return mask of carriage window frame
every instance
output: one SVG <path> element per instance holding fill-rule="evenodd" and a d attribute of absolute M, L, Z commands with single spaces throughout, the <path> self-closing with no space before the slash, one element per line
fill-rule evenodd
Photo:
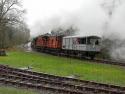
<path fill-rule="evenodd" d="M 87 39 L 85 38 L 78 38 L 78 44 L 86 44 Z"/>
<path fill-rule="evenodd" d="M 96 45 L 100 45 L 100 39 L 96 38 L 87 38 L 87 44 L 89 45 L 93 44 L 91 42 L 91 40 L 96 39 L 95 43 L 96 42 L 98 41 L 99 42 L 94 44 Z"/>

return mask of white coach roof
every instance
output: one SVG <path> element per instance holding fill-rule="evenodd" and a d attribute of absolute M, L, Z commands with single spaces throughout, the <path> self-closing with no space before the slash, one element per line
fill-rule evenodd
<path fill-rule="evenodd" d="M 98 36 L 91 36 L 93 35 L 89 36 L 83 36 L 78 35 L 74 36 L 66 36 L 62 38 L 80 38 L 89 37 L 98 38 L 102 38 Z"/>

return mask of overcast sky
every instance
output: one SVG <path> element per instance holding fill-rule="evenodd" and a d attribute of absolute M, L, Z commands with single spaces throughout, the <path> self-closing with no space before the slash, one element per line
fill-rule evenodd
<path fill-rule="evenodd" d="M 79 30 L 78 34 L 82 35 L 89 34 L 101 35 L 104 30 L 103 31 L 104 25 L 104 24 L 108 18 L 108 17 L 105 11 L 101 6 L 100 8 L 100 3 L 102 0 L 23 0 L 23 5 L 24 7 L 27 11 L 26 17 L 26 21 L 28 24 L 31 30 L 31 35 L 38 35 L 44 33 L 46 33 L 50 31 L 54 28 L 59 27 L 63 27 L 68 28 L 68 26 L 72 25 L 78 28 Z M 117 23 L 121 24 L 120 27 L 121 25 L 120 30 L 122 27 L 122 30 L 118 32 L 122 32 L 125 30 L 124 25 L 125 23 L 123 22 L 124 18 L 122 18 L 125 14 L 124 12 L 123 12 L 125 8 L 124 6 L 120 8 L 114 13 L 113 19 L 112 17 L 111 21 L 112 25 L 110 26 L 117 27 L 118 25 Z M 104 1 L 106 0 L 103 0 Z"/>
<path fill-rule="evenodd" d="M 36 21 L 40 19 L 42 20 L 52 16 L 56 14 L 58 15 L 59 13 L 64 12 L 72 12 L 78 9 L 79 7 L 80 9 L 83 4 L 83 2 L 85 2 L 88 0 L 84 1 L 86 0 L 24 0 L 23 3 L 24 1 L 23 5 L 24 3 L 24 8 L 28 9 L 27 10 L 27 14 L 28 12 L 27 16 L 28 20 L 28 24 L 31 25 Z"/>

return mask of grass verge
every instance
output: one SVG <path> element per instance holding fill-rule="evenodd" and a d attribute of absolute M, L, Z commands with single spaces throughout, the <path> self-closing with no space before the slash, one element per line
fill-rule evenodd
<path fill-rule="evenodd" d="M 115 66 L 116 65 L 99 64 L 92 62 L 85 61 L 81 60 L 67 58 L 55 56 L 50 55 L 46 54 L 30 52 L 16 51 L 10 51 L 9 53 L 8 51 L 8 56 L 4 57 L 0 57 L 0 64 L 5 64 L 9 65 L 13 67 L 17 67 L 20 68 L 30 66 L 28 65 L 32 66 L 34 71 L 44 72 L 46 73 L 53 74 L 57 75 L 64 76 L 76 75 L 80 77 L 80 79 L 89 80 L 104 83 L 119 85 L 125 86 L 125 67 Z"/>
<path fill-rule="evenodd" d="M 19 89 L 11 87 L 6 87 L 2 86 L 1 88 L 0 86 L 0 94 L 38 94 L 33 92 L 34 91 L 23 89 Z"/>

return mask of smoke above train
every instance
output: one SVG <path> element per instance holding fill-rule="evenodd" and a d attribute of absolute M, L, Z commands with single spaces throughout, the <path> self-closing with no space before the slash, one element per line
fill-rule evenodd
<path fill-rule="evenodd" d="M 114 0 L 115 1 L 121 1 L 121 3 L 117 2 L 116 6 L 110 14 L 112 14 L 111 18 L 107 13 L 107 9 L 104 9 L 102 6 L 105 2 L 110 1 L 108 5 L 112 5 L 112 3 L 111 3 L 113 0 L 82 0 L 81 5 L 80 3 L 79 8 L 76 9 L 71 11 L 68 11 L 65 9 L 61 11 L 60 12 L 57 7 L 56 9 L 57 9 L 56 13 L 54 13 L 50 15 L 45 16 L 43 19 L 38 18 L 31 27 L 31 34 L 33 37 L 36 36 L 43 34 L 52 32 L 54 30 L 60 29 L 60 28 L 64 30 L 64 31 L 71 27 L 75 28 L 76 30 L 77 31 L 73 34 L 76 35 L 84 35 L 82 36 L 91 35 L 97 35 L 103 37 L 107 39 L 113 40 L 118 39 L 121 43 L 123 48 L 119 47 L 118 43 L 113 42 L 118 46 L 114 47 L 112 46 L 110 50 L 110 55 L 114 58 L 119 58 L 124 59 L 125 54 L 123 53 L 125 48 L 122 41 L 124 41 L 125 37 L 124 30 L 125 32 L 125 25 L 124 27 L 125 21 L 124 22 L 125 18 L 124 19 L 125 14 L 124 10 L 125 8 L 125 4 L 123 0 Z M 38 16 L 38 17 L 43 15 L 42 14 Z M 108 23 L 108 25 L 104 25 L 107 23 Z M 120 55 L 122 52 L 122 56 Z M 55 3 L 58 4 L 58 2 Z M 76 5 L 77 7 L 77 2 Z M 47 6 L 50 7 L 52 6 Z M 116 35 L 118 36 L 115 36 Z"/>

